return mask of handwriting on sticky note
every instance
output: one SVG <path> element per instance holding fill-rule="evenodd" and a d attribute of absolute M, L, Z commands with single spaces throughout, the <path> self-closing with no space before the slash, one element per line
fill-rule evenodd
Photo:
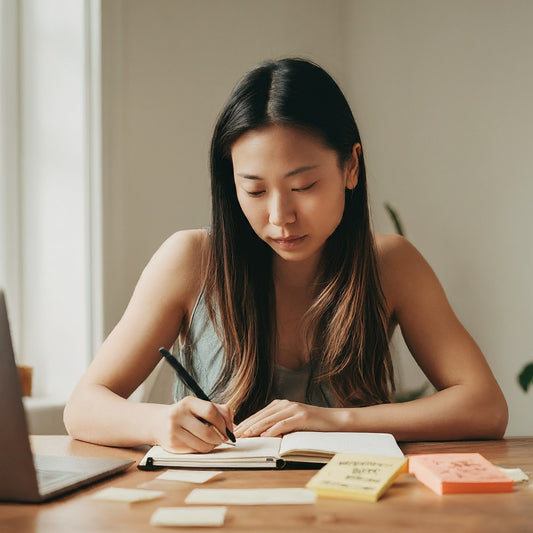
<path fill-rule="evenodd" d="M 158 498 L 164 495 L 164 492 L 160 491 L 139 489 L 108 487 L 92 495 L 92 499 L 132 503 L 135 502 L 153 500 Z"/>
<path fill-rule="evenodd" d="M 357 454 L 336 454 L 327 465 L 322 468 L 308 483 L 307 487 L 315 492 L 320 496 L 338 498 L 358 499 L 376 502 L 392 483 L 399 473 L 406 471 L 407 457 L 391 457 Z"/>
<path fill-rule="evenodd" d="M 228 508 L 220 506 L 218 507 L 162 507 L 157 509 L 152 515 L 150 520 L 150 524 L 156 526 L 222 526 L 224 523 L 225 515 Z"/>
<path fill-rule="evenodd" d="M 203 483 L 209 480 L 222 473 L 222 471 L 204 471 L 182 470 L 168 470 L 157 476 L 157 479 L 173 481 L 177 481 L 195 483 Z"/>
<path fill-rule="evenodd" d="M 185 499 L 185 503 L 215 504 L 258 505 L 285 504 L 311 504 L 315 502 L 317 496 L 312 491 L 302 488 L 251 489 L 194 489 Z"/>

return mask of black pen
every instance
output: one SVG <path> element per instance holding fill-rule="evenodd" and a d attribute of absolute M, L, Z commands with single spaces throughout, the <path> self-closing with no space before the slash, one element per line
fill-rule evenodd
<path fill-rule="evenodd" d="M 176 372 L 178 376 L 191 391 L 200 399 L 211 402 L 210 398 L 205 393 L 199 386 L 186 370 L 173 355 L 164 348 L 160 348 L 159 351 Z M 233 433 L 226 427 L 226 433 L 229 439 L 234 443 L 237 441 Z M 203 422 L 207 422 L 205 420 L 201 419 Z"/>

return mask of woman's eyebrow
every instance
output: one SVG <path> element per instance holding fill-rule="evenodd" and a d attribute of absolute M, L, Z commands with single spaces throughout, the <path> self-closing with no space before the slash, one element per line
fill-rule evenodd
<path fill-rule="evenodd" d="M 307 171 L 315 169 L 319 167 L 319 165 L 309 165 L 307 166 L 302 166 L 290 171 L 283 176 L 285 178 L 289 177 L 306 172 Z M 241 177 L 245 179 L 256 180 L 260 180 L 264 179 L 255 175 L 246 173 L 236 172 L 235 175 Z"/>
<path fill-rule="evenodd" d="M 285 177 L 289 177 L 298 174 L 303 173 L 310 170 L 316 169 L 319 165 L 315 165 L 303 166 L 291 171 L 284 176 Z"/>

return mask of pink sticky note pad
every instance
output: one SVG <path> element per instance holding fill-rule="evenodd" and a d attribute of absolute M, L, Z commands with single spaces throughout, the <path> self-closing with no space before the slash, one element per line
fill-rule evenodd
<path fill-rule="evenodd" d="M 417 479 L 438 494 L 509 492 L 513 492 L 513 481 L 479 453 L 437 453 L 435 454 L 414 454 L 409 457 L 409 472 L 415 475 Z"/>

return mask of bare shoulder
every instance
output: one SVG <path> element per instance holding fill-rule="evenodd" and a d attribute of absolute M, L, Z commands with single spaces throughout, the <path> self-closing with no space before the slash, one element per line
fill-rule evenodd
<path fill-rule="evenodd" d="M 383 276 L 390 276 L 404 269 L 409 269 L 418 266 L 425 268 L 429 267 L 422 255 L 411 242 L 399 235 L 395 234 L 375 234 L 374 237 L 376 248 L 378 264 Z"/>
<path fill-rule="evenodd" d="M 169 261 L 171 265 L 178 265 L 182 267 L 190 264 L 192 268 L 200 267 L 205 260 L 207 256 L 209 237 L 207 231 L 202 229 L 195 229 L 191 230 L 186 230 L 178 231 L 171 235 L 161 246 L 153 258 L 162 259 Z"/>
<path fill-rule="evenodd" d="M 402 263 L 405 261 L 414 260 L 421 255 L 412 244 L 402 236 L 395 234 L 374 234 L 374 238 L 376 247 L 378 261 L 380 268 L 388 269 L 393 266 L 399 266 L 398 262 Z"/>
<path fill-rule="evenodd" d="M 144 285 L 158 298 L 180 308 L 184 314 L 192 308 L 201 288 L 207 258 L 209 242 L 209 235 L 205 229 L 178 231 L 167 238 L 153 256 L 145 268 L 141 276 L 140 285 Z"/>
<path fill-rule="evenodd" d="M 440 289 L 440 285 L 431 267 L 413 244 L 403 237 L 396 234 L 374 234 L 378 265 L 382 287 L 391 313 L 395 312 L 404 300 L 418 291 L 433 285 L 436 289 Z"/>

